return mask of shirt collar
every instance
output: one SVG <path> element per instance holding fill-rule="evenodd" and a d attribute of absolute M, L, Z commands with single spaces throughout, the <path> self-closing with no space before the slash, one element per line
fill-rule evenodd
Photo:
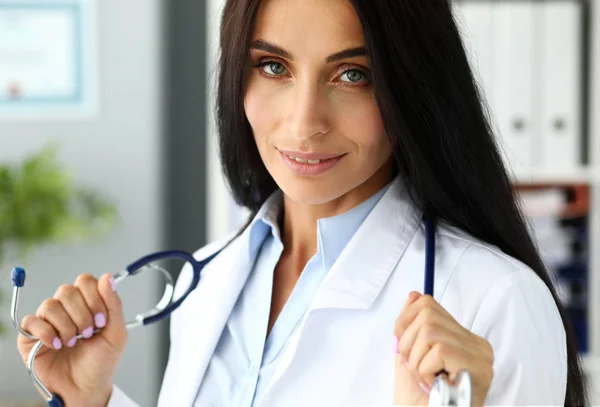
<path fill-rule="evenodd" d="M 269 197 L 261 207 L 254 218 L 250 226 L 250 244 L 249 246 L 251 258 L 254 258 L 257 254 L 264 240 L 270 232 L 278 241 L 281 241 L 280 230 L 278 224 L 278 219 L 283 207 L 283 196 L 282 191 L 278 189 Z"/>
<path fill-rule="evenodd" d="M 317 221 L 317 254 L 320 255 L 323 266 L 327 272 L 332 267 L 344 248 L 389 187 L 391 183 L 357 206 L 341 214 L 332 217 L 322 218 Z M 283 195 L 281 190 L 277 190 L 265 201 L 250 224 L 250 254 L 251 258 L 256 256 L 262 244 L 270 232 L 275 239 L 281 242 L 281 237 L 278 222 L 278 218 L 283 208 Z"/>
<path fill-rule="evenodd" d="M 321 255 L 323 266 L 327 272 L 331 268 L 343 250 L 374 207 L 384 194 L 389 186 L 388 185 L 365 201 L 350 210 L 338 215 L 331 217 L 318 219 L 317 225 L 318 253 Z"/>

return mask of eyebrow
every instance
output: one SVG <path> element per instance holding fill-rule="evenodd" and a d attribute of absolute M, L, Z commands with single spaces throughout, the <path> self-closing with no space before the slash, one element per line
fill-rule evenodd
<path fill-rule="evenodd" d="M 292 54 L 281 47 L 263 40 L 255 40 L 250 44 L 250 48 L 263 51 L 274 54 L 289 60 L 294 60 Z M 326 62 L 330 63 L 349 58 L 368 55 L 365 47 L 356 47 L 354 48 L 350 48 L 331 55 L 326 58 Z"/>

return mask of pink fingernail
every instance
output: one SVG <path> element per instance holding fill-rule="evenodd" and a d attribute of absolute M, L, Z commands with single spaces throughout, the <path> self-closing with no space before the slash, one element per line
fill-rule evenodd
<path fill-rule="evenodd" d="M 82 332 L 82 336 L 87 339 L 91 337 L 93 334 L 93 328 L 94 327 L 90 326 Z"/>
<path fill-rule="evenodd" d="M 77 341 L 77 337 L 74 337 L 70 339 L 67 344 L 68 347 L 72 347 L 75 346 L 75 345 Z"/>
<path fill-rule="evenodd" d="M 97 328 L 103 328 L 106 324 L 106 319 L 103 313 L 99 313 L 95 315 L 95 323 Z"/>
<path fill-rule="evenodd" d="M 62 344 L 61 340 L 57 337 L 53 339 L 53 345 L 54 349 L 58 350 L 62 348 Z"/>
<path fill-rule="evenodd" d="M 393 335 L 393 353 L 396 354 L 398 353 L 398 343 L 399 341 L 397 336 L 395 335 Z"/>
<path fill-rule="evenodd" d="M 430 389 L 425 385 L 423 383 L 419 382 L 419 385 L 424 392 L 428 394 L 430 393 Z"/>
<path fill-rule="evenodd" d="M 116 292 L 116 283 L 114 279 L 115 278 L 111 276 L 109 280 L 109 282 L 111 286 L 113 292 Z"/>

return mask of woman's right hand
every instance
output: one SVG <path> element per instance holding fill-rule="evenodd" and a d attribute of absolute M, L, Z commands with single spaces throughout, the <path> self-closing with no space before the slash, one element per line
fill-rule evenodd
<path fill-rule="evenodd" d="M 110 399 L 115 372 L 127 341 L 127 334 L 121 301 L 116 291 L 115 283 L 110 274 L 103 275 L 99 280 L 87 274 L 81 274 L 73 285 L 62 285 L 57 291 L 54 297 L 46 300 L 39 307 L 35 316 L 29 315 L 23 318 L 22 326 L 24 330 L 41 339 L 44 345 L 39 351 L 35 360 L 35 372 L 38 377 L 51 392 L 60 396 L 67 407 L 91 406 L 105 407 Z M 19 352 L 26 364 L 31 349 L 37 342 L 19 334 L 18 343 Z M 74 340 L 77 334 L 83 334 L 85 338 Z M 101 332 L 92 334 L 97 327 Z"/>

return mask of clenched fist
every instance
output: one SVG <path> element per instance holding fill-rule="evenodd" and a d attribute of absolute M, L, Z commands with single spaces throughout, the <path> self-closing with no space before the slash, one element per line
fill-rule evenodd
<path fill-rule="evenodd" d="M 114 374 L 127 340 L 127 335 L 121 302 L 116 291 L 115 283 L 110 274 L 106 274 L 99 280 L 87 274 L 81 274 L 73 285 L 62 285 L 53 297 L 42 302 L 35 315 L 28 315 L 24 317 L 22 324 L 23 329 L 42 341 L 44 346 L 40 349 L 35 360 L 35 370 L 38 377 L 52 393 L 59 395 L 67 406 L 105 407 L 110 399 Z M 25 363 L 32 348 L 37 342 L 19 334 L 18 341 L 19 351 Z M 95 329 L 99 329 L 98 333 L 94 335 Z"/>
<path fill-rule="evenodd" d="M 437 373 L 443 370 L 448 372 L 450 381 L 453 382 L 458 372 L 464 369 L 469 371 L 472 382 L 472 406 L 483 406 L 493 378 L 493 350 L 489 342 L 465 329 L 438 303 L 431 296 L 413 292 L 409 296 L 395 323 L 394 348 L 396 354 L 395 373 L 396 371 L 394 401 L 395 405 L 427 405 L 431 388 Z"/>

